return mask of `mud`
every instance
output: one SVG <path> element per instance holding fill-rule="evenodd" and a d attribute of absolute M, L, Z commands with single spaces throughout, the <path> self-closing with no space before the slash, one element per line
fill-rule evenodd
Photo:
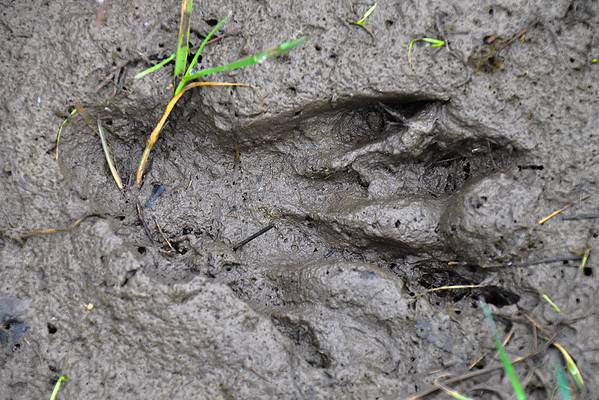
<path fill-rule="evenodd" d="M 485 4 L 476 1 L 380 2 L 368 23 L 374 35 L 347 23 L 366 10 L 367 3 L 230 1 L 226 5 L 197 1 L 192 27 L 194 44 L 230 11 L 233 15 L 222 40 L 206 49 L 201 65 L 217 65 L 295 37 L 307 37 L 303 47 L 264 65 L 222 75 L 219 80 L 251 83 L 253 87 L 199 90 L 183 97 L 163 131 L 141 189 L 131 184 L 146 139 L 170 98 L 169 68 L 139 81 L 133 75 L 175 48 L 178 3 L 141 1 L 131 2 L 3 2 L 1 11 L 0 204 L 0 384 L 3 399 L 47 398 L 59 374 L 69 375 L 60 397 L 79 399 L 198 398 L 403 398 L 427 388 L 442 374 L 460 375 L 481 355 L 476 371 L 496 364 L 494 345 L 477 302 L 482 297 L 492 306 L 502 335 L 515 332 L 506 349 L 511 359 L 531 353 L 552 335 L 571 352 L 587 383 L 587 398 L 598 398 L 598 366 L 596 256 L 591 255 L 586 270 L 579 270 L 581 250 L 599 248 L 597 219 L 566 220 L 561 217 L 598 213 L 598 67 L 589 62 L 599 51 L 599 3 L 582 1 L 526 2 L 504 0 Z M 105 125 L 127 191 L 120 194 L 111 178 L 97 137 L 78 117 L 65 129 L 58 162 L 54 158 L 54 137 L 62 116 L 77 101 Z M 517 366 L 530 399 L 549 399 L 555 389 L 554 368 L 560 353 L 550 349 Z M 455 385 L 461 392 L 476 398 L 510 399 L 511 387 L 500 370 Z M 447 37 L 450 48 L 415 47 L 412 69 L 406 57 L 410 37 Z M 62 227 L 87 214 L 95 214 L 68 232 L 19 240 L 20 234 L 37 228 Z M 432 287 L 481 284 L 481 288 L 426 293 Z M 569 203 L 572 207 L 541 226 L 536 221 Z M 275 227 L 239 247 L 243 240 L 271 224 Z M 547 293 L 562 309 L 558 314 L 540 296 Z M 545 330 L 533 329 L 527 315 Z"/>

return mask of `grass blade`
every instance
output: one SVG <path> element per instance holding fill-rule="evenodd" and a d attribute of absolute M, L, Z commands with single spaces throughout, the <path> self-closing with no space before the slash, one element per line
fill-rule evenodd
<path fill-rule="evenodd" d="M 491 311 L 485 301 L 481 298 L 480 303 L 492 334 L 494 337 L 496 347 L 497 347 L 500 358 L 506 373 L 511 383 L 518 400 L 526 400 L 526 396 L 522 387 L 518 376 L 511 363 L 499 338 L 496 325 L 492 315 Z"/>
<path fill-rule="evenodd" d="M 558 386 L 561 396 L 563 400 L 571 400 L 571 395 L 569 385 L 567 379 L 565 375 L 562 367 L 557 363 L 555 367 L 556 371 L 556 378 Z"/>
<path fill-rule="evenodd" d="M 50 400 L 56 400 L 62 384 L 68 380 L 68 377 L 65 375 L 61 375 L 58 379 L 54 387 L 53 391 L 51 395 Z"/>
<path fill-rule="evenodd" d="M 200 56 L 203 50 L 206 45 L 214 35 L 228 20 L 230 16 L 227 16 L 216 25 L 208 34 L 201 43 L 197 51 L 196 52 L 192 61 L 189 65 L 182 80 L 179 84 L 175 92 L 175 95 L 179 94 L 183 88 L 187 83 L 190 79 L 189 78 L 192 73 L 193 69 L 197 63 Z"/>
<path fill-rule="evenodd" d="M 135 75 L 134 79 L 140 79 L 147 75 L 151 73 L 156 72 L 163 68 L 166 64 L 170 63 L 171 61 L 175 59 L 175 53 L 173 53 L 167 58 L 163 60 L 157 64 L 142 71 Z"/>
<path fill-rule="evenodd" d="M 59 144 L 62 134 L 63 131 L 66 125 L 67 125 L 71 118 L 77 114 L 77 109 L 75 108 L 71 108 L 73 109 L 69 112 L 69 116 L 66 117 L 63 121 L 59 127 L 56 137 L 55 144 L 55 160 L 58 160 L 59 156 Z"/>
<path fill-rule="evenodd" d="M 412 55 L 414 44 L 417 42 L 424 42 L 430 44 L 430 48 L 435 48 L 443 46 L 446 42 L 443 40 L 424 37 L 426 38 L 415 38 L 410 40 L 408 47 L 408 61 L 409 65 L 413 68 L 412 63 Z"/>
<path fill-rule="evenodd" d="M 582 272 L 586 269 L 589 257 L 590 257 L 592 249 L 593 248 L 589 247 L 584 251 L 582 258 L 579 270 Z"/>
<path fill-rule="evenodd" d="M 449 396 L 456 400 L 473 400 L 472 398 L 465 396 L 454 390 L 435 380 L 434 385 L 438 387 Z"/>
<path fill-rule="evenodd" d="M 149 137 L 136 173 L 136 184 L 141 184 L 145 167 L 152 149 L 157 141 L 161 130 L 174 107 L 185 92 L 195 87 L 212 86 L 237 86 L 248 87 L 249 85 L 241 83 L 213 82 L 195 82 L 189 84 L 178 94 L 173 97 L 169 102 L 161 118 Z"/>
<path fill-rule="evenodd" d="M 367 18 L 373 13 L 377 6 L 377 3 L 376 3 L 370 7 L 369 8 L 363 16 L 362 18 L 354 22 L 350 22 L 353 24 L 361 26 L 365 26 Z"/>
<path fill-rule="evenodd" d="M 295 39 L 280 44 L 276 47 L 272 49 L 260 52 L 256 54 L 236 61 L 229 64 L 205 69 L 186 77 L 187 82 L 195 80 L 205 76 L 221 72 L 229 71 L 248 67 L 257 64 L 259 64 L 271 58 L 279 56 L 288 52 L 292 49 L 303 43 L 305 39 Z"/>
<path fill-rule="evenodd" d="M 113 178 L 119 190 L 123 190 L 123 185 L 119 174 L 113 162 L 111 154 L 110 149 L 106 140 L 104 130 L 99 120 L 97 124 L 98 128 L 98 132 L 107 163 L 111 172 Z"/>
<path fill-rule="evenodd" d="M 576 364 L 570 355 L 564 347 L 558 342 L 554 342 L 553 344 L 561 353 L 566 363 L 566 368 L 572 377 L 576 384 L 580 389 L 584 389 L 585 385 L 584 381 L 580 372 Z"/>
<path fill-rule="evenodd" d="M 185 74 L 187 63 L 187 57 L 189 53 L 189 43 L 190 27 L 192 12 L 192 6 L 193 0 L 182 0 L 181 7 L 181 14 L 177 45 L 174 76 L 175 80 L 175 85 L 176 87 L 183 78 Z"/>
<path fill-rule="evenodd" d="M 554 302 L 553 301 L 547 294 L 543 293 L 542 296 L 542 297 L 552 308 L 556 313 L 560 313 L 561 311 L 561 310 L 558 305 Z"/>

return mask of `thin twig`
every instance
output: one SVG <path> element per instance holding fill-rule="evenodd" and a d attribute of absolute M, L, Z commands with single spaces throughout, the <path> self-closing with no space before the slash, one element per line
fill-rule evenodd
<path fill-rule="evenodd" d="M 506 268 L 525 267 L 543 264 L 555 263 L 557 262 L 578 261 L 582 260 L 583 256 L 567 256 L 563 257 L 558 257 L 538 260 L 520 263 L 514 262 L 485 266 L 480 267 L 484 269 L 501 268 Z"/>
<path fill-rule="evenodd" d="M 470 289 L 478 288 L 482 288 L 490 286 L 491 285 L 483 284 L 469 284 L 467 285 L 451 285 L 433 288 L 425 291 L 422 294 L 440 291 L 449 290 Z"/>
<path fill-rule="evenodd" d="M 161 227 L 158 223 L 155 217 L 154 216 L 154 221 L 157 229 L 165 242 L 168 246 L 173 252 L 176 252 L 176 250 L 175 250 L 163 231 Z"/>
<path fill-rule="evenodd" d="M 564 211 L 572 207 L 573 203 L 568 203 L 563 207 L 553 212 L 545 217 L 540 219 L 537 223 L 538 225 L 542 225 L 553 218 L 560 214 Z"/>
<path fill-rule="evenodd" d="M 482 354 L 474 361 L 468 366 L 468 370 L 472 370 L 486 355 L 487 354 Z M 502 343 L 503 346 L 506 347 L 515 332 L 512 328 Z"/>
<path fill-rule="evenodd" d="M 236 251 L 251 241 L 264 234 L 270 230 L 276 225 L 272 224 L 269 224 L 269 225 L 263 228 L 237 244 L 233 246 L 233 250 Z"/>
<path fill-rule="evenodd" d="M 19 234 L 17 236 L 18 239 L 25 239 L 36 236 L 48 235 L 51 234 L 65 232 L 69 231 L 75 228 L 79 225 L 85 220 L 89 218 L 94 217 L 103 218 L 104 214 L 94 213 L 92 214 L 87 214 L 82 217 L 77 219 L 70 224 L 65 227 L 36 229 L 25 233 Z"/>

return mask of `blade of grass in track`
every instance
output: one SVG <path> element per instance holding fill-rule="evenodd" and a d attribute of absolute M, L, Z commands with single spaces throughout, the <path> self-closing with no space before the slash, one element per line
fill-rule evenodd
<path fill-rule="evenodd" d="M 208 34 L 201 43 L 198 49 L 195 54 L 193 59 L 189 65 L 182 80 L 179 84 L 175 92 L 175 95 L 179 94 L 185 85 L 189 82 L 189 78 L 193 71 L 193 69 L 197 63 L 202 52 L 205 46 L 216 33 L 228 20 L 230 16 L 227 16 L 216 25 Z"/>
<path fill-rule="evenodd" d="M 55 144 L 55 160 L 58 160 L 59 156 L 59 145 L 63 130 L 70 120 L 71 118 L 77 114 L 77 110 L 78 109 L 74 108 L 69 112 L 69 116 L 66 117 L 63 121 L 59 127 L 56 137 Z"/>
<path fill-rule="evenodd" d="M 556 342 L 552 345 L 559 350 L 563 357 L 566 363 L 566 367 L 576 384 L 580 389 L 584 389 L 585 384 L 579 369 L 573 359 L 565 348 L 564 348 L 560 343 Z"/>
<path fill-rule="evenodd" d="M 175 59 L 175 53 L 174 53 L 169 56 L 169 57 L 154 65 L 142 71 L 135 75 L 134 79 L 140 79 L 147 75 L 151 73 L 156 72 L 163 68 L 164 66 L 170 62 Z"/>
<path fill-rule="evenodd" d="M 558 386 L 561 396 L 563 400 L 571 400 L 571 395 L 569 385 L 565 374 L 562 367 L 559 363 L 555 365 L 556 374 L 556 378 Z"/>
<path fill-rule="evenodd" d="M 195 82 L 189 84 L 178 94 L 171 99 L 167 105 L 164 113 L 149 137 L 136 173 L 136 184 L 141 184 L 145 167 L 152 149 L 157 141 L 161 130 L 174 107 L 185 92 L 195 87 L 210 86 L 238 86 L 249 87 L 249 85 L 241 83 L 213 82 Z"/>
<path fill-rule="evenodd" d="M 187 63 L 187 59 L 189 52 L 189 43 L 190 27 L 192 12 L 192 6 L 193 0 L 182 0 L 181 7 L 181 14 L 177 45 L 174 74 L 175 84 L 176 87 L 183 78 L 185 74 Z"/>
<path fill-rule="evenodd" d="M 483 310 L 484 315 L 487 320 L 489 327 L 494 338 L 496 347 L 497 347 L 500 358 L 506 373 L 511 383 L 518 400 L 526 400 L 526 396 L 520 382 L 519 378 L 510 361 L 500 340 L 495 322 L 492 315 L 491 311 L 486 303 L 483 299 L 480 299 L 480 303 Z"/>
<path fill-rule="evenodd" d="M 261 63 L 267 60 L 281 55 L 286 53 L 304 42 L 304 39 L 296 39 L 279 44 L 276 48 L 260 52 L 256 54 L 236 61 L 226 65 L 209 68 L 202 70 L 187 77 L 185 81 L 189 82 L 212 74 L 244 68 Z"/>
<path fill-rule="evenodd" d="M 471 398 L 463 395 L 455 390 L 454 390 L 435 380 L 435 386 L 439 387 L 439 388 L 449 396 L 456 400 L 474 400 Z"/>
<path fill-rule="evenodd" d="M 411 68 L 412 66 L 412 55 L 414 44 L 417 42 L 424 42 L 429 43 L 431 48 L 441 47 L 441 46 L 445 45 L 445 41 L 437 39 L 432 38 L 428 38 L 424 37 L 426 38 L 421 38 L 411 39 L 409 43 L 408 50 L 408 62 Z"/>
<path fill-rule="evenodd" d="M 64 381 L 65 383 L 68 379 L 69 378 L 65 375 L 61 375 L 58 379 L 54 387 L 53 391 L 51 395 L 50 400 L 55 400 L 58 398 L 58 394 L 63 383 Z"/>
<path fill-rule="evenodd" d="M 367 18 L 373 13 L 377 6 L 377 3 L 376 3 L 370 7 L 369 8 L 363 16 L 362 18 L 352 23 L 353 24 L 361 26 L 365 26 Z"/>
<path fill-rule="evenodd" d="M 98 119 L 97 127 L 98 125 L 98 132 L 107 163 L 111 172 L 113 178 L 117 186 L 121 190 L 123 190 L 123 185 L 119 174 L 116 168 L 112 159 L 111 152 L 105 137 L 105 133 L 103 127 Z"/>

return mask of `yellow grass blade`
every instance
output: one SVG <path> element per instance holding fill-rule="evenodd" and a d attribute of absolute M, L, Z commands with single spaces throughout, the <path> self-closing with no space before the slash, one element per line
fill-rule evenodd
<path fill-rule="evenodd" d="M 169 101 L 163 114 L 149 137 L 137 170 L 136 177 L 136 184 L 140 185 L 142 180 L 144 171 L 151 152 L 168 117 L 179 100 L 187 91 L 193 88 L 207 86 L 234 86 L 249 87 L 250 85 L 242 83 L 214 82 L 194 82 L 189 84 Z"/>

